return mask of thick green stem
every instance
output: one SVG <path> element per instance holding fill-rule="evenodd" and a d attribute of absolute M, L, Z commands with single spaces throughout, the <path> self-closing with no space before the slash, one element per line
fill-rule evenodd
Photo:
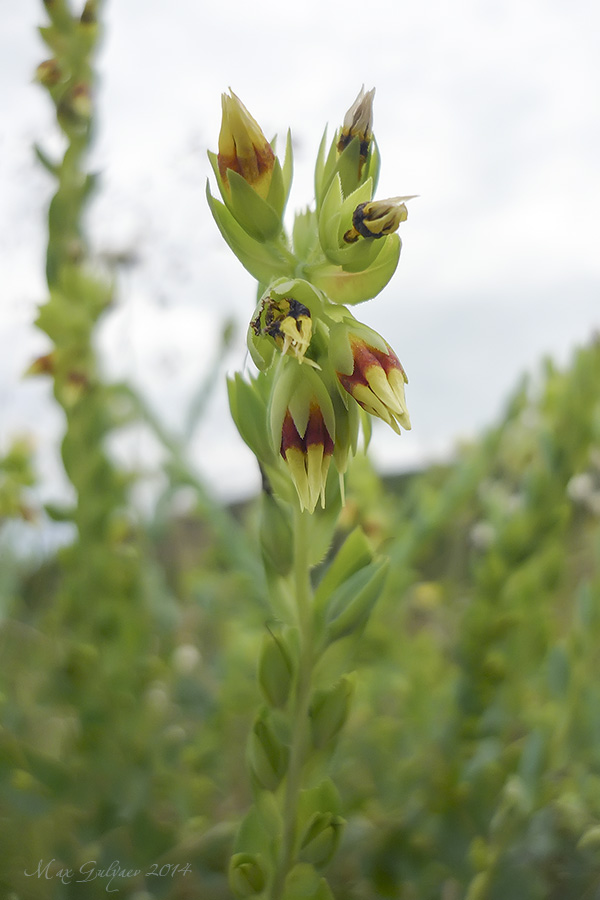
<path fill-rule="evenodd" d="M 299 796 L 302 784 L 302 771 L 306 759 L 310 737 L 309 718 L 312 673 L 314 657 L 313 648 L 312 595 L 308 557 L 310 514 L 297 508 L 294 525 L 294 564 L 293 573 L 296 603 L 297 621 L 300 637 L 300 651 L 294 702 L 289 766 L 286 778 L 283 814 L 283 838 L 280 859 L 272 885 L 271 900 L 282 900 L 286 877 L 294 864 Z"/>

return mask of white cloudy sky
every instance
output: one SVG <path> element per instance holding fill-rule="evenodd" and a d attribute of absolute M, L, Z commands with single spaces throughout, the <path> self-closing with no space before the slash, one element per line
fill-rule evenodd
<path fill-rule="evenodd" d="M 413 432 L 398 438 L 382 426 L 375 434 L 374 454 L 386 467 L 401 467 L 432 456 L 493 420 L 522 371 L 533 371 L 544 353 L 562 360 L 600 324 L 598 221 L 600 138 L 600 6 L 593 0 L 429 0 L 381 0 L 377 3 L 263 0 L 262 4 L 143 0 L 111 0 L 106 5 L 106 36 L 100 57 L 99 128 L 91 165 L 103 173 L 102 190 L 90 212 L 90 229 L 98 251 L 136 250 L 138 265 L 122 274 L 118 307 L 103 324 L 99 343 L 109 375 L 132 377 L 172 428 L 179 428 L 187 405 L 202 378 L 221 320 L 232 314 L 240 324 L 240 338 L 225 362 L 229 371 L 244 364 L 243 333 L 255 300 L 252 281 L 222 243 L 205 204 L 206 148 L 216 149 L 220 118 L 220 93 L 231 85 L 269 135 L 292 129 L 297 159 L 291 205 L 298 208 L 312 200 L 312 165 L 324 124 L 335 127 L 362 84 L 376 86 L 375 129 L 383 160 L 378 196 L 419 193 L 402 228 L 403 254 L 395 278 L 379 298 L 356 311 L 394 346 L 408 373 Z M 36 437 L 47 495 L 58 489 L 58 463 L 51 451 L 63 424 L 43 381 L 19 382 L 31 357 L 46 350 L 45 338 L 32 327 L 36 306 L 43 298 L 44 219 L 52 185 L 32 160 L 32 141 L 60 150 L 45 94 L 30 81 L 36 64 L 47 55 L 34 29 L 44 18 L 42 3 L 30 0 L 1 9 L 0 66 L 3 112 L 0 128 L 0 245 L 3 273 L 0 301 L 0 440 L 25 431 Z M 253 463 L 228 420 L 224 390 L 218 390 L 193 445 L 194 462 L 224 496 L 251 490 L 257 481 Z M 140 433 L 120 447 L 139 463 L 153 459 L 152 441 Z"/>

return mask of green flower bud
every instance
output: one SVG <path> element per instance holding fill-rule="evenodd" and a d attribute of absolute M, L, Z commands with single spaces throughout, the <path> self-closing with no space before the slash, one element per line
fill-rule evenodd
<path fill-rule="evenodd" d="M 268 703 L 274 707 L 283 707 L 288 699 L 293 678 L 293 662 L 291 656 L 282 636 L 271 631 L 264 638 L 259 660 L 258 673 L 259 684 Z"/>
<path fill-rule="evenodd" d="M 222 121 L 219 139 L 218 166 L 224 188 L 230 191 L 229 176 L 231 172 L 238 173 L 263 199 L 267 198 L 274 170 L 275 156 L 271 147 L 257 122 L 250 114 L 240 99 L 231 90 L 231 96 L 222 93 Z"/>
<path fill-rule="evenodd" d="M 259 242 L 270 241 L 280 233 L 282 228 L 282 217 L 290 187 L 292 173 L 291 150 L 291 138 L 289 134 L 283 168 L 259 126 L 238 97 L 232 91 L 230 95 L 222 94 L 223 112 L 218 154 L 208 154 L 223 199 L 234 220 L 253 238 Z"/>
<path fill-rule="evenodd" d="M 35 75 L 35 80 L 45 87 L 50 88 L 54 87 L 64 79 L 64 72 L 56 59 L 52 58 L 44 61 L 38 65 Z"/>
<path fill-rule="evenodd" d="M 366 162 L 370 148 L 372 138 L 373 104 L 375 88 L 365 93 L 363 85 L 356 99 L 345 115 L 337 144 L 337 150 L 340 155 L 355 137 L 359 142 L 361 166 Z"/>
<path fill-rule="evenodd" d="M 250 738 L 248 754 L 251 771 L 258 784 L 265 790 L 275 791 L 284 775 L 288 765 L 288 748 L 284 746 L 276 734 L 267 713 L 263 712 L 257 717 Z"/>
<path fill-rule="evenodd" d="M 312 737 L 314 746 L 319 749 L 324 747 L 335 738 L 343 726 L 347 718 L 354 689 L 354 680 L 352 676 L 343 676 L 332 688 L 316 693 L 310 708 L 311 728 Z"/>
<path fill-rule="evenodd" d="M 232 856 L 229 866 L 229 883 L 232 891 L 237 898 L 247 898 L 260 895 L 266 884 L 267 876 L 265 867 L 260 854 L 237 853 Z"/>
<path fill-rule="evenodd" d="M 322 868 L 330 862 L 338 848 L 345 824 L 345 819 L 327 812 L 315 812 L 309 821 L 301 838 L 299 857 L 301 861 L 311 863 L 318 868 Z"/>
<path fill-rule="evenodd" d="M 336 134 L 325 158 L 326 132 L 323 137 L 319 150 L 315 171 L 315 192 L 317 203 L 318 211 L 334 179 L 338 175 L 344 196 L 348 196 L 369 178 L 376 184 L 379 170 L 379 156 L 372 130 L 374 89 L 365 93 L 363 86 L 354 102 L 345 115 L 342 127 Z"/>

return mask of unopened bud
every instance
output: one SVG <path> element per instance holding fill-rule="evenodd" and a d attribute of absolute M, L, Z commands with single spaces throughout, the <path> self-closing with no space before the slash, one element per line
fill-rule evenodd
<path fill-rule="evenodd" d="M 35 75 L 35 80 L 46 87 L 52 87 L 59 83 L 63 76 L 62 70 L 59 65 L 56 59 L 52 58 L 44 61 L 38 65 Z"/>
<path fill-rule="evenodd" d="M 258 675 L 259 684 L 268 703 L 274 707 L 283 707 L 287 701 L 289 695 L 293 674 L 293 664 L 290 654 L 282 636 L 271 631 L 268 635 L 265 635 L 259 660 Z"/>
<path fill-rule="evenodd" d="M 256 721 L 250 737 L 249 752 L 249 759 L 252 773 L 260 786 L 266 790 L 275 791 L 287 769 L 288 751 L 278 738 L 266 714 L 260 714 Z"/>
<path fill-rule="evenodd" d="M 228 188 L 228 172 L 231 170 L 238 173 L 264 200 L 268 195 L 274 167 L 275 156 L 271 147 L 257 122 L 250 114 L 240 99 L 231 90 L 231 96 L 222 94 L 222 123 L 219 138 L 218 167 L 224 185 Z"/>
<path fill-rule="evenodd" d="M 372 138 L 373 104 L 375 88 L 365 93 L 363 85 L 356 99 L 345 115 L 337 146 L 338 153 L 341 153 L 356 136 L 360 143 L 360 157 L 363 163 L 367 158 Z"/>
<path fill-rule="evenodd" d="M 335 738 L 343 726 L 347 718 L 354 689 L 354 680 L 349 676 L 344 676 L 330 689 L 316 694 L 310 709 L 311 725 L 314 746 L 321 749 Z"/>
<path fill-rule="evenodd" d="M 246 898 L 256 896 L 262 892 L 266 883 L 266 871 L 260 854 L 237 853 L 232 856 L 229 866 L 229 883 L 232 891 L 237 898 Z"/>
<path fill-rule="evenodd" d="M 338 816 L 329 813 L 315 812 L 307 825 L 301 840 L 300 857 L 302 861 L 310 863 L 319 868 L 326 866 L 331 860 L 337 851 L 345 824 L 345 820 Z"/>

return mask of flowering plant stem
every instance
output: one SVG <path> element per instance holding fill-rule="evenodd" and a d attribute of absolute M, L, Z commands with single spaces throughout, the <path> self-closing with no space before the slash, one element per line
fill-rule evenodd
<path fill-rule="evenodd" d="M 309 513 L 296 508 L 294 519 L 294 565 L 293 569 L 297 619 L 300 641 L 300 649 L 297 674 L 297 681 L 292 712 L 293 725 L 291 739 L 289 768 L 287 773 L 283 814 L 283 836 L 281 857 L 275 874 L 270 900 L 282 900 L 285 879 L 293 864 L 294 848 L 296 837 L 299 793 L 302 785 L 302 770 L 306 760 L 309 743 L 309 712 L 313 663 L 314 659 L 312 615 L 312 592 L 309 575 L 308 535 L 309 531 Z"/>
<path fill-rule="evenodd" d="M 401 250 L 397 229 L 406 218 L 405 196 L 373 202 L 380 161 L 371 130 L 373 91 L 361 91 L 326 155 L 323 141 L 315 169 L 316 208 L 297 215 L 291 240 L 284 231 L 283 214 L 292 176 L 291 140 L 282 165 L 256 122 L 236 95 L 222 95 L 223 115 L 218 154 L 208 153 L 222 199 L 207 194 L 211 211 L 226 242 L 259 283 L 259 300 L 248 329 L 248 350 L 260 374 L 247 380 L 238 374 L 229 382 L 230 408 L 238 430 L 257 458 L 264 481 L 261 502 L 260 545 L 267 578 L 272 615 L 259 658 L 258 677 L 265 703 L 256 715 L 247 750 L 255 802 L 240 827 L 228 872 L 235 897 L 265 900 L 332 900 L 333 895 L 321 873 L 336 852 L 344 826 L 337 789 L 320 770 L 348 716 L 354 680 L 347 672 L 331 685 L 329 659 L 319 665 L 331 645 L 344 638 L 359 636 L 383 588 L 387 561 L 375 559 L 368 541 L 359 528 L 346 538 L 313 591 L 310 570 L 327 556 L 343 501 L 343 480 L 350 458 L 356 452 L 359 426 L 369 435 L 368 415 L 380 418 L 398 432 L 411 427 L 403 391 L 407 378 L 396 354 L 380 335 L 358 322 L 347 307 L 374 297 L 393 276 Z"/>

